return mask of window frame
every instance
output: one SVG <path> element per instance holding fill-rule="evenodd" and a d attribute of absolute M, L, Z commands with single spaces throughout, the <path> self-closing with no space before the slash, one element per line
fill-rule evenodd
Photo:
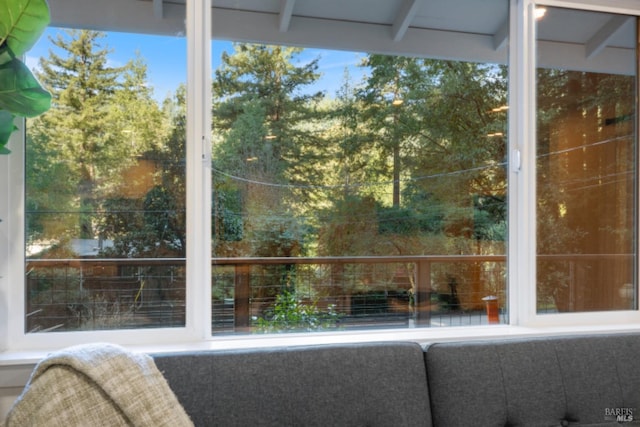
<path fill-rule="evenodd" d="M 546 328 L 569 327 L 585 328 L 594 327 L 640 326 L 640 309 L 598 312 L 552 313 L 538 314 L 536 308 L 536 283 L 537 279 L 536 262 L 537 256 L 536 245 L 526 242 L 536 242 L 536 146 L 537 142 L 536 127 L 536 78 L 537 52 L 535 8 L 539 6 L 553 7 L 637 16 L 640 11 L 640 6 L 627 1 L 592 1 L 588 3 L 575 0 L 521 0 L 512 5 L 512 11 L 516 16 L 510 21 L 515 27 L 511 33 L 510 58 L 510 97 L 510 107 L 515 106 L 509 125 L 509 138 L 511 167 L 510 184 L 511 185 L 509 211 L 508 289 L 511 294 L 510 306 L 516 314 L 512 324 L 523 327 Z M 638 253 L 638 195 L 636 190 L 635 210 L 636 214 L 636 258 Z M 637 274 L 638 266 L 636 260 L 635 289 L 637 296 L 639 286 Z M 638 145 L 638 126 L 636 122 L 635 138 Z M 638 80 L 638 69 L 636 63 L 636 80 Z M 636 157 L 636 168 L 640 165 Z"/>
<path fill-rule="evenodd" d="M 4 201 L 0 209 L 0 357 L 0 364 L 24 360 L 17 350 L 46 350 L 91 341 L 107 341 L 149 349 L 166 348 L 233 348 L 262 346 L 405 339 L 420 342 L 468 339 L 565 332 L 640 330 L 640 310 L 588 313 L 536 314 L 536 249 L 535 198 L 535 83 L 536 49 L 534 8 L 539 5 L 640 16 L 640 6 L 633 0 L 509 0 L 509 44 L 508 48 L 509 86 L 508 150 L 509 154 L 508 205 L 507 289 L 509 296 L 509 324 L 467 327 L 402 329 L 277 335 L 211 336 L 211 275 L 210 244 L 211 228 L 211 135 L 211 37 L 230 37 L 222 23 L 218 33 L 217 18 L 211 8 L 211 0 L 186 0 L 187 86 L 187 255 L 187 307 L 186 326 L 179 328 L 40 333 L 28 334 L 24 332 L 24 192 L 24 120 L 8 145 L 13 154 L 0 157 L 0 170 L 5 171 L 0 182 L 0 199 Z M 276 28 L 266 37 L 270 43 L 284 37 Z M 320 46 L 320 41 L 302 40 L 300 44 Z M 381 48 L 399 54 L 389 44 Z"/>

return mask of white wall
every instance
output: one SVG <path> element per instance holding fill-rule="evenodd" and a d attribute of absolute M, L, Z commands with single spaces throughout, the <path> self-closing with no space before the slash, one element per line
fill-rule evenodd
<path fill-rule="evenodd" d="M 0 424 L 2 424 L 2 420 L 4 420 L 9 410 L 15 401 L 21 394 L 25 384 L 26 384 L 33 369 L 36 364 L 31 363 L 22 364 L 5 366 L 0 366 Z"/>
<path fill-rule="evenodd" d="M 22 391 L 23 387 L 12 387 L 10 388 L 0 388 L 0 421 L 5 419 L 11 407 Z"/>

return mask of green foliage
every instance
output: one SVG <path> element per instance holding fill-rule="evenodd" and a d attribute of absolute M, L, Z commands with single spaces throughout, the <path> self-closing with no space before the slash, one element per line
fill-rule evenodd
<path fill-rule="evenodd" d="M 165 242 L 170 246 L 174 246 L 180 239 L 178 235 L 174 232 L 178 228 L 177 219 L 177 206 L 175 206 L 175 201 L 164 187 L 155 186 L 146 194 L 143 205 L 144 217 L 145 223 L 157 238 L 157 242 Z"/>
<path fill-rule="evenodd" d="M 433 224 L 430 220 L 424 221 L 418 213 L 411 209 L 398 207 L 386 207 L 382 206 L 377 209 L 378 219 L 378 229 L 380 234 L 388 234 L 388 233 L 404 235 L 409 235 L 422 232 L 431 231 L 430 228 L 437 227 L 437 223 Z"/>
<path fill-rule="evenodd" d="M 317 151 L 309 148 L 316 146 L 321 146 L 323 142 L 308 125 L 319 117 L 314 106 L 322 97 L 322 93 L 309 93 L 309 87 L 319 79 L 317 59 L 301 65 L 297 65 L 302 48 L 236 43 L 232 54 L 223 54 L 221 67 L 216 70 L 213 87 L 214 99 L 214 131 L 220 135 L 221 142 L 215 146 L 214 166 L 218 173 L 264 185 L 264 192 L 275 192 L 273 199 L 279 196 L 276 186 L 290 182 L 301 184 L 311 183 L 318 175 L 316 168 L 320 161 L 317 157 Z M 299 197 L 307 194 L 298 185 L 295 189 Z"/>
<path fill-rule="evenodd" d="M 349 195 L 342 198 L 338 198 L 327 208 L 319 212 L 320 218 L 320 224 L 318 232 L 318 254 L 322 256 L 349 255 L 356 255 L 371 254 L 376 249 L 377 231 L 376 202 L 372 196 Z"/>
<path fill-rule="evenodd" d="M 348 77 L 334 99 L 311 90 L 319 77 L 316 61 L 300 61 L 301 49 L 237 44 L 233 53 L 226 54 L 214 82 L 212 227 L 214 256 L 394 255 L 399 254 L 466 253 L 479 249 L 477 240 L 497 240 L 504 235 L 502 210 L 505 186 L 503 140 L 486 140 L 487 130 L 498 130 L 504 123 L 504 116 L 489 114 L 492 108 L 503 104 L 506 88 L 495 67 L 412 58 L 369 56 L 365 61 L 368 76 L 359 84 Z M 62 236 L 106 239 L 115 243 L 100 255 L 123 256 L 153 256 L 170 253 L 177 256 L 184 253 L 186 93 L 183 87 L 160 107 L 151 96 L 146 80 L 146 64 L 138 57 L 121 67 L 110 67 L 109 50 L 100 32 L 71 30 L 51 38 L 55 48 L 41 62 L 39 77 L 53 93 L 53 110 L 30 123 L 29 139 L 34 151 L 27 158 L 29 229 L 42 239 Z M 142 162 L 152 163 L 152 183 L 139 192 L 122 176 Z M 71 211 L 56 228 L 30 213 Z M 278 272 L 268 279 L 272 295 L 280 285 Z M 475 197 L 498 204 L 475 203 Z M 395 99 L 402 99 L 402 105 L 392 105 Z"/>
<path fill-rule="evenodd" d="M 308 228 L 303 221 L 291 215 L 279 217 L 266 217 L 255 223 L 249 231 L 247 237 L 252 241 L 251 252 L 252 256 L 265 257 L 281 256 L 282 257 L 294 257 L 304 255 L 306 239 L 308 236 Z"/>
<path fill-rule="evenodd" d="M 223 194 L 234 188 L 239 194 L 240 206 L 215 212 L 224 218 L 213 218 L 219 242 L 223 242 L 223 225 L 232 230 L 242 217 L 242 241 L 233 246 L 246 256 L 289 256 L 307 251 L 320 255 L 425 254 L 428 246 L 439 253 L 466 253 L 476 239 L 502 241 L 505 234 L 504 208 L 505 180 L 504 170 L 505 144 L 502 138 L 487 140 L 487 134 L 505 131 L 505 115 L 490 111 L 506 103 L 506 79 L 500 66 L 382 55 L 367 55 L 361 64 L 368 70 L 362 83 L 353 83 L 347 71 L 336 97 L 318 103 L 318 95 L 304 88 L 316 80 L 316 60 L 300 66 L 296 61 L 301 49 L 238 43 L 233 53 L 226 54 L 214 80 L 214 127 L 218 141 L 214 146 L 214 206 L 220 209 L 230 204 Z M 291 240 L 303 226 L 317 235 Z M 495 201 L 491 206 L 474 204 L 475 197 Z"/>
<path fill-rule="evenodd" d="M 160 157 L 165 151 L 164 144 L 168 137 L 172 125 L 155 101 L 147 84 L 146 65 L 139 57 L 120 67 L 108 67 L 110 49 L 102 43 L 105 33 L 86 30 L 61 31 L 49 39 L 56 48 L 50 50 L 49 56 L 40 60 L 39 79 L 52 91 L 52 108 L 48 113 L 30 121 L 28 131 L 27 162 L 28 202 L 34 209 L 28 219 L 31 230 L 42 230 L 38 237 L 50 240 L 69 233 L 74 238 L 94 239 L 99 235 L 103 238 L 115 239 L 121 237 L 126 232 L 113 225 L 123 222 L 127 214 L 124 209 L 109 210 L 108 201 L 118 199 L 128 186 L 135 186 L 134 182 L 123 182 L 124 172 L 137 165 L 145 154 L 153 152 L 153 157 Z M 60 223 L 54 226 L 38 224 L 47 218 L 38 212 L 61 211 L 69 212 Z M 142 209 L 143 200 L 126 204 Z M 172 203 L 181 201 L 177 192 Z M 136 246 L 148 247 L 146 242 Z M 100 211 L 108 212 L 105 217 Z M 179 163 L 172 157 L 172 163 Z M 119 234 L 113 234 L 117 228 Z"/>
<path fill-rule="evenodd" d="M 285 332 L 306 332 L 323 330 L 335 328 L 341 316 L 335 311 L 335 306 L 330 305 L 326 311 L 321 311 L 315 302 L 304 302 L 296 295 L 295 291 L 285 290 L 277 296 L 275 304 L 264 317 L 259 317 L 256 323 L 257 331 L 264 333 Z"/>
<path fill-rule="evenodd" d="M 117 257 L 152 257 L 170 253 L 177 255 L 184 255 L 186 240 L 184 229 L 184 225 L 180 222 L 177 208 L 174 200 L 168 190 L 162 187 L 154 186 L 145 196 L 143 200 L 122 197 L 110 198 L 104 201 L 103 206 L 105 210 L 101 221 L 96 228 L 98 233 L 102 236 L 113 239 L 113 247 L 107 248 L 102 251 L 102 255 Z"/>
<path fill-rule="evenodd" d="M 492 197 L 482 196 L 476 196 L 474 199 L 474 238 L 480 240 L 506 241 L 507 221 L 506 202 L 503 197 L 491 196 Z"/>
<path fill-rule="evenodd" d="M 126 129 L 135 129 L 135 133 L 124 133 L 133 139 L 132 144 L 142 149 L 149 148 L 138 160 L 157 165 L 155 184 L 145 194 L 135 197 L 122 197 L 120 191 L 123 187 L 117 187 L 102 203 L 103 214 L 96 230 L 103 237 L 113 241 L 114 246 L 103 251 L 103 255 L 119 257 L 149 257 L 170 255 L 183 257 L 186 249 L 185 208 L 185 166 L 183 161 L 185 153 L 185 101 L 186 91 L 184 85 L 178 88 L 174 97 L 165 100 L 161 110 L 149 108 L 135 109 L 139 105 L 150 107 L 154 101 L 147 99 L 146 84 L 135 84 L 136 90 L 125 90 L 120 94 L 116 93 L 116 98 L 128 98 L 129 102 L 119 105 L 115 114 L 130 125 Z M 138 115 L 149 118 L 136 126 L 135 119 Z M 151 129 L 154 125 L 158 132 L 153 133 Z"/>
<path fill-rule="evenodd" d="M 239 255 L 237 250 L 244 251 L 243 256 L 298 256 L 302 253 L 307 230 L 306 220 L 299 218 L 300 208 L 310 197 L 304 184 L 313 182 L 320 172 L 317 168 L 316 151 L 309 148 L 323 143 L 308 125 L 317 117 L 313 104 L 323 96 L 317 93 L 305 93 L 306 88 L 319 78 L 317 60 L 301 65 L 294 64 L 303 49 L 297 48 L 236 43 L 232 54 L 223 54 L 221 67 L 216 70 L 213 87 L 214 97 L 214 131 L 219 141 L 213 146 L 214 196 L 213 202 L 217 214 L 226 214 L 229 218 L 213 219 L 214 232 L 217 237 L 214 251 L 219 256 L 231 254 Z M 247 242 L 241 249 L 236 244 L 233 248 L 228 242 L 241 237 Z"/>
<path fill-rule="evenodd" d="M 46 0 L 4 0 L 0 5 L 0 154 L 9 154 L 6 145 L 11 134 L 15 129 L 13 122 L 15 117 L 35 117 L 50 109 L 51 95 L 41 87 L 39 83 L 28 68 L 20 59 L 37 41 L 48 24 L 50 19 L 48 5 Z"/>
<path fill-rule="evenodd" d="M 13 114 L 12 114 L 7 111 L 0 111 L 0 149 L 0 154 L 8 154 L 10 151 L 5 146 L 10 136 L 16 128 L 13 122 L 14 118 Z M 1 142 L 4 141 L 4 144 Z"/>
<path fill-rule="evenodd" d="M 241 195 L 239 191 L 221 188 L 212 195 L 214 202 L 212 223 L 213 225 L 212 233 L 216 241 L 216 247 L 222 242 L 239 241 L 243 239 L 243 226 L 244 222 L 241 210 Z M 217 254 L 220 251 L 213 251 Z"/>
<path fill-rule="evenodd" d="M 17 57 L 21 56 L 29 50 L 37 41 L 49 22 L 49 11 L 47 2 L 40 0 L 5 0 L 0 7 L 0 44 L 5 44 L 12 54 Z"/>

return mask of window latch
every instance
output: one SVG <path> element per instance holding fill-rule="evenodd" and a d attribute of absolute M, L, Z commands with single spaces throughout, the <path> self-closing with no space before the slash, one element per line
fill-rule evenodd
<path fill-rule="evenodd" d="M 513 171 L 517 173 L 518 172 L 520 172 L 521 168 L 521 153 L 519 149 L 514 149 L 513 152 L 513 160 L 512 158 L 513 164 Z"/>

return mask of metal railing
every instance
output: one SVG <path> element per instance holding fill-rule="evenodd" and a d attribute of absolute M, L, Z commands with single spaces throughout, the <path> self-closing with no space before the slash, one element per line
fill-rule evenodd
<path fill-rule="evenodd" d="M 471 323 L 486 323 L 484 296 L 495 295 L 504 303 L 505 287 L 505 255 L 434 255 L 430 256 L 364 256 L 292 258 L 283 257 L 267 258 L 219 258 L 213 260 L 214 282 L 220 284 L 219 290 L 227 290 L 213 305 L 214 331 L 249 331 L 255 329 L 256 319 L 267 319 L 277 295 L 287 288 L 289 281 L 293 281 L 299 298 L 324 310 L 331 305 L 340 315 L 339 326 L 343 328 L 376 328 L 394 326 L 440 326 Z M 216 270 L 221 271 L 216 278 Z"/>
<path fill-rule="evenodd" d="M 285 290 L 293 291 L 302 307 L 313 307 L 320 318 L 330 307 L 336 314 L 335 328 L 372 328 L 406 326 L 437 326 L 486 323 L 482 297 L 495 293 L 504 304 L 505 282 L 505 256 L 440 255 L 436 256 L 395 256 L 275 258 L 212 258 L 212 326 L 214 333 L 258 331 L 257 323 L 268 321 L 278 297 Z M 158 259 L 27 259 L 27 331 L 98 329 L 180 326 L 185 322 L 185 260 L 181 258 Z"/>
<path fill-rule="evenodd" d="M 283 326 L 294 330 L 296 315 L 302 330 L 329 328 L 436 327 L 489 323 L 484 297 L 495 296 L 500 310 L 499 322 L 506 322 L 506 255 L 429 255 L 425 256 L 386 256 L 227 258 L 212 258 L 212 329 L 214 333 L 243 333 L 273 330 Z M 151 259 L 28 259 L 26 263 L 26 331 L 163 327 L 185 325 L 186 295 L 185 258 L 156 258 Z M 637 308 L 637 291 L 634 286 L 635 256 L 631 254 L 564 254 L 537 256 L 538 284 L 538 312 L 612 310 Z M 278 323 L 277 310 L 281 317 L 292 316 L 294 323 Z M 285 305 L 278 298 L 288 292 L 294 298 Z"/>

